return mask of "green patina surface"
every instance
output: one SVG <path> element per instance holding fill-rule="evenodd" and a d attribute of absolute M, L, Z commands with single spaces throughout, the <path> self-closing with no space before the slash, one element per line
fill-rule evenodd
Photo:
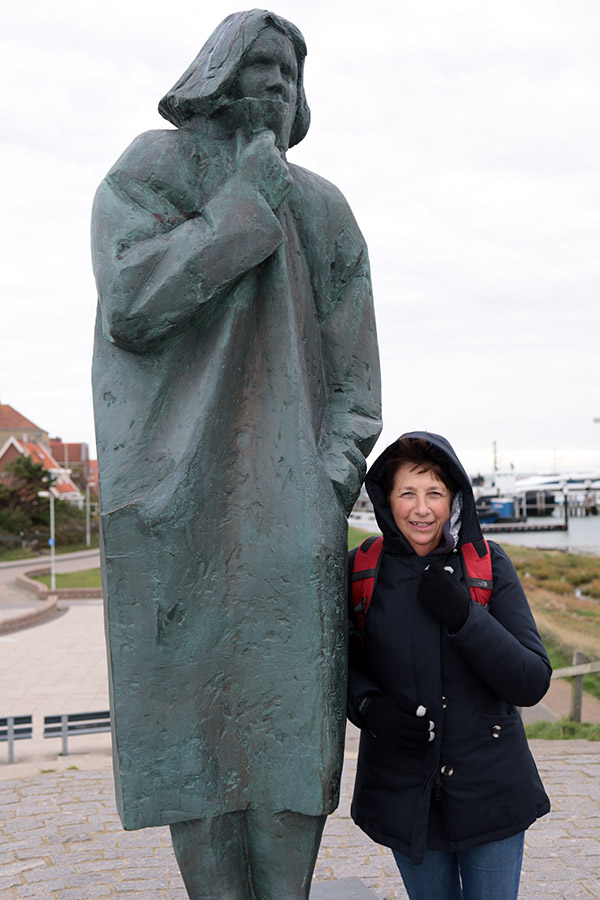
<path fill-rule="evenodd" d="M 299 71 L 293 95 L 237 97 L 236 86 L 248 49 L 273 20 L 256 10 L 224 22 L 160 107 L 177 129 L 144 133 L 125 151 L 98 188 L 93 211 L 93 259 L 99 297 L 93 375 L 100 480 L 104 578 L 118 809 L 127 828 L 166 824 L 254 808 L 291 811 L 317 817 L 332 811 L 337 802 L 345 720 L 345 580 L 346 517 L 358 493 L 368 454 L 380 429 L 379 368 L 366 245 L 347 204 L 333 184 L 286 161 L 287 142 L 301 140 L 309 123 L 301 82 L 303 56 L 291 31 Z"/>

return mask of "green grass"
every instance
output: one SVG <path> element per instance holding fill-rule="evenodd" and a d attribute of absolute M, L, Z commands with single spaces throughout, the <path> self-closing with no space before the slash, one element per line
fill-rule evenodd
<path fill-rule="evenodd" d="M 552 634 L 541 634 L 547 652 L 551 662 L 553 669 L 556 669 L 568 666 L 572 664 L 572 656 L 556 640 Z"/>
<path fill-rule="evenodd" d="M 77 543 L 66 544 L 61 546 L 57 543 L 55 550 L 57 555 L 94 549 L 98 549 L 99 545 L 99 539 L 98 534 L 93 532 L 90 536 L 90 546 L 88 547 L 84 540 Z"/>
<path fill-rule="evenodd" d="M 379 531 L 372 532 L 368 532 L 349 526 L 348 531 L 348 549 L 350 550 L 357 546 L 371 534 L 379 534 Z"/>
<path fill-rule="evenodd" d="M 0 550 L 0 562 L 6 562 L 24 559 L 37 558 L 39 554 L 34 554 L 32 551 L 21 548 L 16 549 L 6 550 Z"/>
<path fill-rule="evenodd" d="M 49 552 L 46 542 L 43 545 L 44 552 L 42 553 L 27 549 L 20 548 L 7 550 L 8 549 L 0 549 L 0 563 L 18 560 L 36 559 L 36 560 L 49 558 Z M 57 556 L 63 554 L 99 548 L 99 538 L 97 533 L 92 532 L 90 546 L 88 547 L 84 540 L 76 543 L 60 543 L 60 535 L 57 539 L 55 550 Z"/>
<path fill-rule="evenodd" d="M 56 573 L 56 589 L 81 588 L 97 588 L 101 587 L 100 567 L 91 569 L 67 573 Z M 38 581 L 48 587 L 50 587 L 50 574 L 47 575 L 37 576 L 34 580 Z"/>
<path fill-rule="evenodd" d="M 515 545 L 504 544 L 504 549 L 510 557 L 519 575 L 528 587 L 551 587 L 556 593 L 574 592 L 577 587 L 587 596 L 600 598 L 600 556 L 568 553 L 558 550 L 538 550 Z"/>
<path fill-rule="evenodd" d="M 583 739 L 593 741 L 600 741 L 600 724 L 582 723 L 573 722 L 567 719 L 562 719 L 556 722 L 542 721 L 531 723 L 525 726 L 526 735 L 530 739 L 560 740 L 571 739 Z"/>

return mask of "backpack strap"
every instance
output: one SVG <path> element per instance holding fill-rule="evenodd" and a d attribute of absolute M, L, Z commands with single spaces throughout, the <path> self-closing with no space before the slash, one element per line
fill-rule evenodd
<path fill-rule="evenodd" d="M 383 536 L 366 538 L 359 546 L 354 557 L 354 562 L 351 577 L 351 599 L 354 616 L 361 642 L 363 642 L 366 615 L 370 604 L 380 566 L 383 546 Z"/>
<path fill-rule="evenodd" d="M 366 617 L 374 590 L 381 562 L 383 546 L 383 536 L 366 538 L 356 550 L 352 567 L 350 588 L 352 608 L 360 639 L 363 644 Z M 474 601 L 485 607 L 489 604 L 493 588 L 493 577 L 490 551 L 488 543 L 484 538 L 479 541 L 466 543 L 460 546 L 460 554 L 464 577 Z"/>
<path fill-rule="evenodd" d="M 493 579 L 491 557 L 489 545 L 483 537 L 480 541 L 466 543 L 460 546 L 461 562 L 466 583 L 470 590 L 473 601 L 485 607 L 489 604 L 493 588 Z"/>

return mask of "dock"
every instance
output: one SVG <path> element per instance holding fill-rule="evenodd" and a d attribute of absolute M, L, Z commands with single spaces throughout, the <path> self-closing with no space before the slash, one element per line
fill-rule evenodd
<path fill-rule="evenodd" d="M 526 532 L 564 532 L 568 531 L 568 526 L 564 523 L 541 523 L 519 522 L 506 522 L 498 521 L 493 523 L 481 523 L 482 532 L 487 533 L 503 533 Z"/>

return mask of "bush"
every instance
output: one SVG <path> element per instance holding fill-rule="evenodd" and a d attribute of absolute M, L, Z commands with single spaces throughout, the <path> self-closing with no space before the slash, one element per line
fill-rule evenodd
<path fill-rule="evenodd" d="M 530 739 L 560 740 L 571 739 L 583 739 L 593 741 L 600 741 L 600 725 L 585 722 L 581 723 L 573 722 L 567 719 L 562 719 L 556 722 L 538 721 L 525 725 L 526 736 Z"/>
<path fill-rule="evenodd" d="M 15 536 L 26 532 L 30 528 L 31 522 L 28 516 L 20 507 L 8 508 L 4 508 L 0 507 L 0 534 L 7 536 Z"/>

